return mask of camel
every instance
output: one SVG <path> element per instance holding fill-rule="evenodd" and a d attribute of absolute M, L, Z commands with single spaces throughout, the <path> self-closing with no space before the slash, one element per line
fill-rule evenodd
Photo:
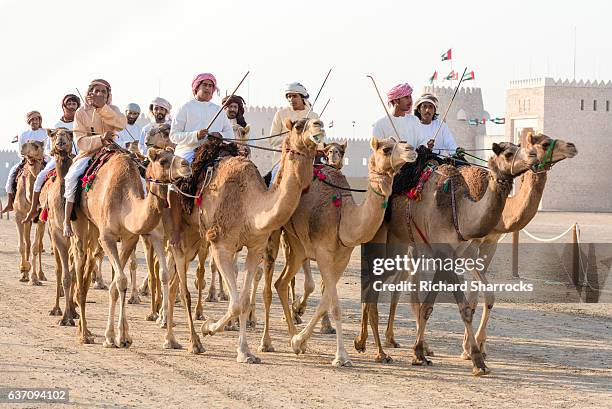
<path fill-rule="evenodd" d="M 49 314 L 53 316 L 62 316 L 59 326 L 75 326 L 74 318 L 77 318 L 73 297 L 74 279 L 74 263 L 70 253 L 70 239 L 64 236 L 63 232 L 64 220 L 64 194 L 65 184 L 64 179 L 72 162 L 73 136 L 72 131 L 63 128 L 47 130 L 51 145 L 51 153 L 56 161 L 56 176 L 46 181 L 41 191 L 41 202 L 44 209 L 37 227 L 35 242 L 41 243 L 46 225 L 49 233 L 56 263 L 56 293 L 55 304 Z M 63 314 L 59 304 L 61 295 L 65 294 L 65 306 Z M 43 220 L 45 212 L 47 221 Z"/>
<path fill-rule="evenodd" d="M 212 261 L 210 265 L 211 269 L 211 281 L 206 299 L 207 302 L 227 301 L 228 299 L 224 284 L 222 280 L 221 275 L 215 263 Z M 236 139 L 241 142 L 248 142 L 248 135 L 250 131 L 250 124 L 243 127 L 235 123 L 232 126 L 233 131 Z M 250 154 L 250 147 L 238 144 L 241 148 L 242 154 L 248 157 Z M 217 294 L 216 283 L 217 276 L 219 279 L 219 290 Z M 236 325 L 229 325 L 228 329 L 233 330 L 237 330 Z M 198 272 L 204 272 L 203 265 L 198 267 Z M 199 277 L 196 280 L 196 288 L 198 288 Z M 198 305 L 201 305 L 200 296 L 198 300 Z"/>
<path fill-rule="evenodd" d="M 309 187 L 312 180 L 313 162 L 317 145 L 326 136 L 321 120 L 303 119 L 296 121 L 286 120 L 284 126 L 290 131 L 284 140 L 279 171 L 272 187 L 268 189 L 254 164 L 245 157 L 238 156 L 225 158 L 220 161 L 209 185 L 203 189 L 204 196 L 200 211 L 200 225 L 204 238 L 228 288 L 230 298 L 227 312 L 218 320 L 208 319 L 201 325 L 202 335 L 212 335 L 223 330 L 225 325 L 231 319 L 239 315 L 240 325 L 236 361 L 243 363 L 260 363 L 260 359 L 250 352 L 246 337 L 246 325 L 250 307 L 250 295 L 257 268 L 262 259 L 269 235 L 285 224 L 298 206 L 302 192 Z M 235 255 L 245 246 L 247 247 L 246 272 L 241 293 L 237 288 L 237 274 L 235 267 Z"/>
<path fill-rule="evenodd" d="M 21 282 L 29 282 L 30 285 L 41 285 L 41 281 L 47 281 L 42 269 L 42 265 L 40 257 L 41 244 L 35 241 L 33 246 L 30 237 L 32 222 L 25 221 L 31 206 L 31 200 L 34 187 L 34 183 L 38 174 L 44 167 L 44 142 L 40 141 L 28 141 L 21 146 L 21 155 L 25 161 L 24 167 L 20 176 L 18 177 L 14 203 L 15 221 L 17 227 L 19 243 Z M 32 260 L 38 268 L 33 268 L 30 259 L 30 253 L 32 256 Z M 44 234 L 44 229 L 41 234 L 41 239 Z"/>
<path fill-rule="evenodd" d="M 305 260 L 301 266 L 305 276 L 304 283 L 304 294 L 297 300 L 295 289 L 295 276 L 291 281 L 291 303 L 293 312 L 292 317 L 295 324 L 302 324 L 301 316 L 304 314 L 307 304 L 308 298 L 315 288 L 315 284 L 310 267 L 310 260 Z M 326 164 L 338 170 L 342 170 L 344 156 L 348 142 L 344 141 L 343 143 L 331 142 L 320 145 L 317 156 L 322 158 Z M 264 260 L 264 271 L 273 275 L 274 263 L 277 257 L 278 252 L 281 239 L 281 231 L 279 230 L 271 235 L 267 245 Z M 261 275 L 257 273 L 251 297 L 251 309 L 249 317 L 249 321 L 254 328 L 257 321 L 256 314 L 256 289 L 258 288 Z M 320 332 L 323 334 L 335 334 L 336 332 L 331 323 L 328 313 L 326 311 L 321 319 L 321 328 Z"/>
<path fill-rule="evenodd" d="M 109 313 L 103 346 L 108 348 L 117 347 L 129 347 L 132 342 L 128 329 L 126 306 L 127 278 L 123 269 L 137 242 L 140 235 L 148 235 L 160 261 L 162 289 L 164 302 L 168 299 L 168 286 L 169 276 L 163 246 L 163 232 L 159 222 L 163 208 L 167 205 L 164 184 L 173 182 L 174 177 L 188 177 L 191 173 L 190 167 L 184 159 L 174 156 L 172 150 L 152 149 L 147 153 L 151 162 L 146 171 L 147 177 L 156 182 L 152 184 L 150 193 L 145 198 L 137 164 L 126 154 L 120 153 L 113 156 L 100 168 L 90 190 L 82 192 L 81 204 L 77 211 L 77 218 L 73 223 L 75 234 L 71 240 L 75 252 L 79 306 L 80 310 L 80 339 L 82 343 L 93 343 L 94 338 L 87 328 L 85 310 L 87 290 L 90 282 L 90 275 L 94 261 L 93 253 L 96 249 L 98 240 L 111 263 L 114 273 L 109 288 Z M 119 309 L 118 336 L 115 340 L 114 317 L 118 298 L 120 300 Z M 117 248 L 117 241 L 122 243 L 120 254 Z"/>
<path fill-rule="evenodd" d="M 305 352 L 306 344 L 319 320 L 326 311 L 330 310 L 336 325 L 337 349 L 332 365 L 337 366 L 352 366 L 344 345 L 340 306 L 336 285 L 346 268 L 354 248 L 360 244 L 371 240 L 383 221 L 387 200 L 391 193 L 393 176 L 406 162 L 415 162 L 417 155 L 412 147 L 403 142 L 397 142 L 393 139 L 379 140 L 373 138 L 370 143 L 373 151 L 368 164 L 368 190 L 362 204 L 356 205 L 350 192 L 342 192 L 349 187 L 346 179 L 340 171 L 330 166 L 320 170 L 325 176 L 324 182 L 320 175 L 302 197 L 299 205 L 291 218 L 284 226 L 287 241 L 286 252 L 286 264 L 275 286 L 283 307 L 285 318 L 288 326 L 292 349 L 297 354 Z M 323 294 L 312 319 L 298 335 L 292 319 L 288 299 L 289 284 L 303 262 L 310 259 L 316 260 L 320 270 L 324 286 Z M 269 331 L 269 315 L 271 300 L 272 269 L 266 269 L 264 290 L 265 318 L 265 325 L 259 351 L 273 351 Z"/>
<path fill-rule="evenodd" d="M 398 194 L 393 197 L 391 219 L 382 225 L 373 242 L 399 245 L 403 243 L 445 243 L 445 248 L 437 251 L 436 256 L 453 257 L 465 246 L 468 240 L 485 236 L 495 227 L 501 215 L 514 178 L 526 172 L 538 163 L 535 149 L 520 148 L 512 143 L 492 144 L 493 155 L 488 162 L 488 172 L 473 166 L 457 168 L 447 165 L 439 166 L 421 191 L 422 201 L 411 201 L 406 195 Z M 426 348 L 424 341 L 425 324 L 433 309 L 432 294 L 435 301 L 435 293 L 431 292 L 423 303 L 415 300 L 411 303 L 417 325 L 417 335 L 413 350 L 413 365 L 431 364 L 430 360 L 425 356 Z M 472 373 L 477 376 L 485 375 L 490 372 L 476 343 L 471 323 L 473 314 L 462 291 L 455 291 L 455 296 L 461 317 L 467 332 L 473 366 Z M 392 359 L 383 351 L 378 332 L 378 313 L 376 303 L 363 303 L 360 334 L 355 338 L 355 348 L 361 352 L 365 351 L 365 342 L 367 338 L 367 322 L 370 321 L 378 353 L 375 359 L 380 362 L 388 362 Z M 487 186 L 482 196 L 478 198 L 474 193 L 475 186 Z M 453 216 L 453 208 L 451 202 L 456 201 L 456 216 Z M 456 275 L 450 273 L 449 280 L 457 279 Z M 450 187 L 446 193 L 445 184 Z"/>
<path fill-rule="evenodd" d="M 502 234 L 520 231 L 536 216 L 547 179 L 547 174 L 554 164 L 568 158 L 572 158 L 577 155 L 577 150 L 574 144 L 560 139 L 553 139 L 543 134 L 534 134 L 532 130 L 524 130 L 521 139 L 527 149 L 534 148 L 542 169 L 536 172 L 530 170 L 521 176 L 520 190 L 513 196 L 507 199 L 501 217 L 491 233 L 482 238 L 472 240 L 471 246 L 477 247 L 478 256 L 485 260 L 485 269 L 481 271 L 472 271 L 483 284 L 488 282 L 485 275 L 487 269 L 495 254 L 498 242 Z M 481 352 L 486 355 L 487 326 L 494 303 L 495 297 L 493 292 L 484 292 L 485 301 L 480 323 L 475 336 L 476 341 Z M 468 299 L 472 310 L 476 309 L 478 302 L 478 292 L 470 292 Z M 470 359 L 467 336 L 464 336 L 462 359 Z"/>

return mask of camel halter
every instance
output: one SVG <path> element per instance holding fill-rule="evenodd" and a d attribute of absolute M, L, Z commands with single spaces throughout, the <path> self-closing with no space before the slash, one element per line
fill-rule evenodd
<path fill-rule="evenodd" d="M 538 166 L 539 171 L 541 171 L 545 172 L 550 169 L 555 162 L 552 161 L 552 158 L 553 152 L 557 142 L 557 139 L 552 139 L 550 144 L 545 154 L 542 162 Z M 537 172 L 535 173 L 539 173 L 541 172 Z"/>

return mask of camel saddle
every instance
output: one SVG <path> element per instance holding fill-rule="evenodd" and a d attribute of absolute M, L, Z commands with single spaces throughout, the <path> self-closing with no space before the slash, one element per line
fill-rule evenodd
<path fill-rule="evenodd" d="M 81 183 L 77 185 L 77 189 L 73 209 L 71 216 L 71 220 L 76 220 L 76 210 L 80 205 L 83 190 L 86 192 L 90 190 L 97 175 L 102 166 L 115 155 L 122 152 L 111 146 L 105 146 L 98 151 L 89 161 L 88 165 L 84 173 L 79 176 Z"/>
<path fill-rule="evenodd" d="M 180 179 L 176 184 L 181 191 L 191 196 L 197 196 L 197 191 L 198 187 L 209 172 L 214 172 L 220 160 L 225 157 L 230 156 L 239 156 L 240 153 L 238 145 L 232 142 L 223 142 L 221 139 L 210 137 L 200 146 L 196 149 L 194 159 L 191 165 L 192 173 L 192 177 Z M 183 211 L 188 214 L 192 213 L 194 205 L 194 198 L 179 194 Z"/>

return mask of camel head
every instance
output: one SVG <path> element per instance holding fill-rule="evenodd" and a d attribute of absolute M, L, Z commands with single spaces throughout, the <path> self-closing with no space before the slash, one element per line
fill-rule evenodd
<path fill-rule="evenodd" d="M 241 125 L 235 124 L 232 126 L 234 133 L 238 139 L 247 139 L 247 135 L 249 134 L 250 129 L 250 125 L 248 125 L 248 124 L 244 127 L 239 126 Z"/>
<path fill-rule="evenodd" d="M 55 129 L 47 129 L 47 133 L 49 137 L 51 145 L 51 154 L 56 155 L 65 156 L 71 154 L 73 147 L 73 132 L 65 128 L 59 128 Z"/>
<path fill-rule="evenodd" d="M 538 169 L 550 169 L 551 166 L 556 163 L 567 158 L 572 158 L 578 154 L 576 147 L 573 143 L 558 139 L 555 140 L 541 133 L 535 134 L 531 131 L 526 133 L 524 140 L 527 149 L 534 148 L 540 164 Z"/>
<path fill-rule="evenodd" d="M 152 148 L 148 149 L 148 158 L 150 159 L 150 163 L 147 169 L 147 177 L 163 182 L 173 182 L 181 178 L 191 177 L 192 173 L 190 164 L 184 159 L 178 156 L 175 156 L 173 148 L 169 147 L 164 149 Z"/>
<path fill-rule="evenodd" d="M 509 181 L 529 170 L 536 170 L 539 163 L 536 151 L 533 147 L 528 148 L 519 146 L 509 142 L 500 143 L 493 143 L 492 148 L 494 155 L 489 159 L 488 164 L 489 169 L 495 176 L 498 181 Z"/>
<path fill-rule="evenodd" d="M 404 142 L 397 142 L 394 138 L 380 139 L 373 137 L 370 142 L 373 153 L 370 158 L 368 167 L 370 172 L 392 176 L 406 163 L 411 163 L 416 161 L 418 155 L 412 146 Z"/>
<path fill-rule="evenodd" d="M 34 162 L 42 162 L 44 159 L 44 141 L 26 141 L 21 147 L 21 155 L 26 159 L 28 163 L 32 164 Z"/>
<path fill-rule="evenodd" d="M 338 143 L 334 142 L 328 144 L 323 142 L 323 151 L 325 154 L 327 164 L 339 170 L 343 167 L 343 160 L 345 153 L 347 145 L 347 140 L 342 143 Z"/>
<path fill-rule="evenodd" d="M 289 131 L 286 141 L 288 141 L 291 149 L 314 156 L 318 144 L 322 142 L 325 136 L 325 132 L 323 122 L 317 119 L 302 119 L 295 121 L 286 118 L 285 122 L 285 126 Z"/>
<path fill-rule="evenodd" d="M 175 144 L 171 142 L 169 137 L 170 131 L 170 125 L 166 124 L 161 124 L 157 125 L 154 125 L 148 132 L 145 138 L 145 144 L 148 148 L 152 147 L 164 149 L 167 147 L 175 147 Z"/>

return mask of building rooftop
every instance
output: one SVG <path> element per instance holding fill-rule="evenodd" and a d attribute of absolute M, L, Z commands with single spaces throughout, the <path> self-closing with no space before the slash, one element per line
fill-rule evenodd
<path fill-rule="evenodd" d="M 574 80 L 570 81 L 569 79 L 556 79 L 548 77 L 543 77 L 541 78 L 537 78 L 517 80 L 510 81 L 508 87 L 510 89 L 533 88 L 548 86 L 563 87 L 578 87 L 601 88 L 612 88 L 612 81 L 593 81 L 587 80 L 586 82 L 583 80 L 578 81 Z"/>

